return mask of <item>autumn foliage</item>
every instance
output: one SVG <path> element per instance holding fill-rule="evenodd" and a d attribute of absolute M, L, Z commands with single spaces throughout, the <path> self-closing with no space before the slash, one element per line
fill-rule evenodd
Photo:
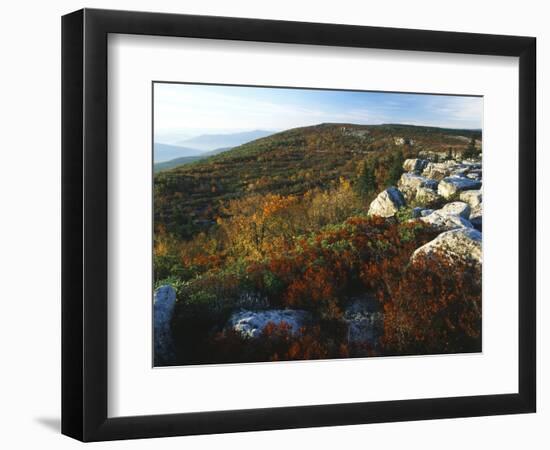
<path fill-rule="evenodd" d="M 366 212 L 375 189 L 383 188 L 389 178 L 398 176 L 403 154 L 389 152 L 362 156 L 359 163 L 349 166 L 339 160 L 337 170 L 320 174 L 305 168 L 285 174 L 283 169 L 248 177 L 243 175 L 239 189 L 228 186 L 228 178 L 202 178 L 202 174 L 224 169 L 228 163 L 226 156 L 188 170 L 176 171 L 155 178 L 155 221 L 154 254 L 155 284 L 169 283 L 176 287 L 178 300 L 172 326 L 180 364 L 292 360 L 479 351 L 481 347 L 481 275 L 479 267 L 463 261 L 450 262 L 440 254 L 411 263 L 411 255 L 419 247 L 433 239 L 440 231 L 421 222 L 404 220 L 367 217 Z M 315 317 L 315 323 L 293 334 L 285 322 L 268 324 L 259 339 L 246 338 L 225 327 L 230 314 L 239 309 L 268 309 L 303 309 Z M 377 345 L 348 341 L 344 313 L 351 299 L 367 295 L 375 298 L 383 311 L 383 332 Z M 307 134 L 303 141 L 295 135 L 281 151 L 289 159 L 298 158 L 290 149 L 304 145 L 312 151 L 332 142 Z M 253 159 L 270 157 L 246 152 L 246 148 L 233 156 L 232 164 L 243 164 Z M 202 195 L 215 200 L 204 203 Z M 276 145 L 267 139 L 263 145 Z"/>

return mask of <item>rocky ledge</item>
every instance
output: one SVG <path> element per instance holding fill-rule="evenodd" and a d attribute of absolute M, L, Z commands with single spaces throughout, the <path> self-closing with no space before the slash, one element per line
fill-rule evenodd
<path fill-rule="evenodd" d="M 370 204 L 369 215 L 387 218 L 395 216 L 399 210 L 407 207 L 411 208 L 412 221 L 421 221 L 442 231 L 435 239 L 416 250 L 412 256 L 412 260 L 432 254 L 436 249 L 451 258 L 469 259 L 481 265 L 482 217 L 483 206 L 482 199 L 482 178 L 481 161 L 470 160 L 460 161 L 450 159 L 442 162 L 416 158 L 405 160 L 403 167 L 405 171 L 399 181 L 397 187 L 391 187 L 381 192 Z"/>

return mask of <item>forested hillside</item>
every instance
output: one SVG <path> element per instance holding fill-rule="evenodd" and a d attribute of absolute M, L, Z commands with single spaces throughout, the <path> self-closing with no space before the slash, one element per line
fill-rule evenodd
<path fill-rule="evenodd" d="M 472 138 L 481 139 L 480 131 L 446 129 L 398 125 L 363 126 L 344 124 L 323 124 L 316 126 L 290 130 L 248 143 L 218 155 L 155 175 L 155 222 L 183 238 L 190 238 L 195 232 L 209 228 L 222 213 L 221 207 L 230 200 L 252 194 L 300 195 L 312 189 L 326 189 L 337 184 L 340 176 L 354 183 L 365 162 L 375 165 L 376 190 L 395 183 L 402 172 L 403 158 L 413 157 L 421 152 L 437 152 L 444 156 L 465 150 Z"/>
<path fill-rule="evenodd" d="M 173 353 L 160 349 L 154 356 L 159 365 L 325 358 L 480 351 L 481 346 L 481 131 L 395 125 L 362 126 L 347 124 L 325 124 L 293 129 L 253 141 L 215 156 L 154 174 L 154 273 L 158 307 L 167 299 L 177 300 L 169 328 L 175 339 Z"/>

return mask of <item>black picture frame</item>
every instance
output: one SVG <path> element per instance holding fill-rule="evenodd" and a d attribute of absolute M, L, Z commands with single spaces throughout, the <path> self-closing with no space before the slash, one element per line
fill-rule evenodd
<path fill-rule="evenodd" d="M 91 441 L 341 425 L 536 412 L 536 68 L 536 38 L 529 37 L 446 32 L 234 18 L 84 9 L 62 17 L 62 433 L 83 441 Z M 107 414 L 108 385 L 107 378 L 107 193 L 107 37 L 109 33 L 183 37 L 419 51 L 511 56 L 519 57 L 519 322 L 519 392 L 493 395 L 287 407 L 109 418 Z"/>

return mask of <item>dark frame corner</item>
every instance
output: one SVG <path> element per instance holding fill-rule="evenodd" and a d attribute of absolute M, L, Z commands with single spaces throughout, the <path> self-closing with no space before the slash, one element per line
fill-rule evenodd
<path fill-rule="evenodd" d="M 536 39 L 528 37 L 413 30 L 249 19 L 84 9 L 62 17 L 62 433 L 83 441 L 92 441 L 323 426 L 536 412 L 536 57 Z M 511 56 L 519 57 L 519 293 L 519 393 L 463 397 L 323 405 L 112 418 L 107 415 L 107 38 L 109 33 L 135 34 L 353 47 Z"/>

